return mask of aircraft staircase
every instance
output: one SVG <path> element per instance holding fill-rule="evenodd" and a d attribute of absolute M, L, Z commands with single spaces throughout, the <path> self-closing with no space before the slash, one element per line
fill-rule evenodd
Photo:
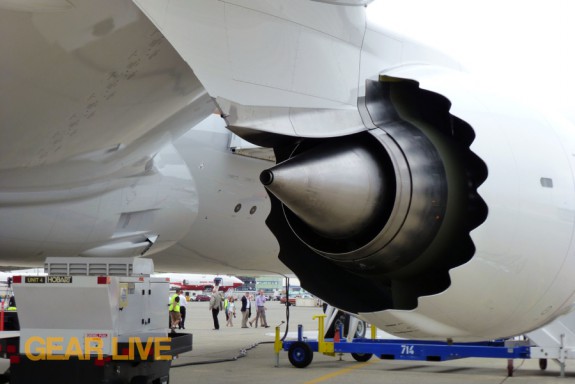
<path fill-rule="evenodd" d="M 540 366 L 543 370 L 546 366 L 543 359 L 550 359 L 558 363 L 561 369 L 561 377 L 565 377 L 565 372 L 566 360 L 575 358 L 575 310 L 558 318 L 554 321 L 543 327 L 526 334 L 532 345 L 530 354 L 532 358 L 540 358 Z"/>

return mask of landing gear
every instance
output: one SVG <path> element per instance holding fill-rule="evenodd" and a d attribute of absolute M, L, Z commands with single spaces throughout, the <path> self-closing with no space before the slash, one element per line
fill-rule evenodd
<path fill-rule="evenodd" d="M 366 334 L 367 326 L 366 322 L 358 319 L 351 315 L 328 305 L 324 303 L 324 311 L 330 320 L 325 336 L 327 338 L 333 338 L 335 335 L 335 330 L 343 326 L 343 332 L 342 337 L 347 337 L 351 327 L 353 333 L 353 338 L 364 338 Z"/>

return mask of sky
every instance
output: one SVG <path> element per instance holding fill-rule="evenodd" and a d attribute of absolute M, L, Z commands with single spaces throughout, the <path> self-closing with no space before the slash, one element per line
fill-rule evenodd
<path fill-rule="evenodd" d="M 449 0 L 376 0 L 369 6 L 376 8 L 387 28 L 423 41 L 457 58 L 467 70 L 494 78 L 503 78 L 521 93 L 533 93 L 535 83 L 536 96 L 563 110 L 571 111 L 575 105 L 573 93 L 575 86 L 575 0 L 547 0 L 543 1 L 523 0 L 485 0 L 479 1 Z"/>

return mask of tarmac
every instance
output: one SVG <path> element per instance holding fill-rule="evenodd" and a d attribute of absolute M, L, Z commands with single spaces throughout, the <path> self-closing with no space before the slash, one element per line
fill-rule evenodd
<path fill-rule="evenodd" d="M 560 377 L 559 365 L 549 360 L 546 370 L 541 370 L 537 359 L 515 359 L 513 376 L 508 376 L 507 359 L 471 358 L 440 362 L 383 360 L 374 357 L 366 362 L 357 362 L 348 354 L 333 357 L 314 352 L 312 364 L 305 368 L 295 368 L 288 360 L 287 352 L 280 351 L 278 367 L 273 345 L 276 326 L 280 325 L 280 336 L 284 336 L 287 327 L 288 336 L 286 340 L 296 338 L 298 325 L 303 325 L 305 334 L 317 340 L 317 320 L 313 320 L 312 316 L 322 314 L 321 307 L 304 307 L 290 306 L 289 311 L 289 322 L 286 318 L 286 306 L 277 302 L 267 302 L 267 318 L 270 328 L 255 327 L 241 328 L 241 315 L 238 309 L 233 327 L 226 327 L 225 314 L 221 312 L 219 318 L 220 330 L 213 330 L 213 323 L 207 302 L 190 302 L 187 310 L 186 329 L 179 331 L 193 333 L 193 351 L 181 355 L 174 361 L 170 374 L 170 384 L 207 383 L 268 383 L 281 384 L 296 383 L 313 384 L 317 383 L 336 384 L 351 383 L 376 384 L 395 383 L 457 384 L 464 383 L 499 384 L 566 384 L 575 379 L 575 362 L 567 361 L 566 377 Z"/>

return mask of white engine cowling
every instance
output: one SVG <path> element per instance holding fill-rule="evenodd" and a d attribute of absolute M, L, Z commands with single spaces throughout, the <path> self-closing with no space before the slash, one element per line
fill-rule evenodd
<path fill-rule="evenodd" d="M 571 283 L 575 268 L 572 240 L 574 229 L 574 128 L 533 105 L 522 105 L 498 93 L 497 84 L 478 84 L 466 74 L 432 66 L 412 65 L 385 72 L 377 81 L 367 81 L 366 94 L 358 106 L 368 131 L 340 138 L 294 140 L 288 145 L 284 137 L 275 148 L 279 164 L 260 176 L 272 196 L 272 211 L 267 223 L 280 242 L 280 259 L 298 275 L 303 286 L 339 308 L 353 312 L 388 332 L 411 338 L 481 340 L 516 335 L 541 326 L 572 308 L 575 286 Z M 321 270 L 329 279 L 317 278 Z"/>

